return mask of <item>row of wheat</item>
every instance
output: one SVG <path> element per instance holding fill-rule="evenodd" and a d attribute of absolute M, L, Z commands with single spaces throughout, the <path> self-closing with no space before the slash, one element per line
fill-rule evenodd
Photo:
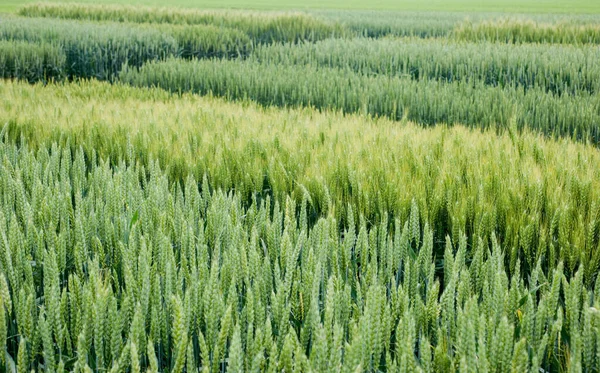
<path fill-rule="evenodd" d="M 380 39 L 356 38 L 358 39 L 332 39 L 299 45 L 289 44 L 279 44 L 257 47 L 252 53 L 250 59 L 274 65 L 309 65 L 323 67 L 346 69 L 367 75 L 403 76 L 418 80 L 426 79 L 447 82 L 457 81 L 482 82 L 488 86 L 515 87 L 528 89 L 536 87 L 559 95 L 566 94 L 574 95 L 583 92 L 597 93 L 600 87 L 600 53 L 597 47 L 587 46 L 526 44 L 520 45 L 513 45 L 485 42 L 457 42 L 446 39 L 387 38 Z"/>
<path fill-rule="evenodd" d="M 0 64 L 0 71 L 3 76 L 31 80 L 58 79 L 63 77 L 78 78 L 114 79 L 124 65 L 139 66 L 143 63 L 150 60 L 164 59 L 168 56 L 187 58 L 237 57 L 246 55 L 252 48 L 253 43 L 246 34 L 238 30 L 205 25 L 191 26 L 165 25 L 129 25 L 110 23 L 84 23 L 76 21 L 64 21 L 48 19 L 22 18 L 9 18 L 0 22 L 0 38 L 6 51 Z"/>
<path fill-rule="evenodd" d="M 19 11 L 20 15 L 30 17 L 43 17 L 97 21 L 107 21 L 141 23 L 154 23 L 196 25 L 210 25 L 236 29 L 245 33 L 257 43 L 290 42 L 309 40 L 313 41 L 346 34 L 341 26 L 307 14 L 298 12 L 254 12 L 250 11 L 194 10 L 123 6 L 112 6 L 38 3 L 25 6 Z"/>

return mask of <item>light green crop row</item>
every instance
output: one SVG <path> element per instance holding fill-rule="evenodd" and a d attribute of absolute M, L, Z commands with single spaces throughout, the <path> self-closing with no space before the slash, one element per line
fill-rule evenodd
<path fill-rule="evenodd" d="M 453 32 L 453 36 L 458 39 L 473 41 L 491 41 L 507 43 L 550 43 L 573 44 L 600 44 L 600 26 L 597 22 L 581 24 L 577 22 L 550 23 L 538 22 L 531 20 L 510 19 L 505 19 L 489 21 L 469 22 L 469 21 L 461 23 Z"/>

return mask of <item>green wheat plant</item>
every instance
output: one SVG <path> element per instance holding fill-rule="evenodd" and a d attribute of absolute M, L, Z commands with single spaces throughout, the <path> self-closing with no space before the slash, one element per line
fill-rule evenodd
<path fill-rule="evenodd" d="M 443 39 L 387 38 L 381 39 L 358 38 L 350 40 L 332 39 L 299 45 L 289 44 L 280 44 L 257 47 L 249 58 L 273 66 L 309 65 L 321 68 L 334 68 L 348 70 L 365 75 L 376 76 L 409 77 L 414 80 L 433 80 L 445 82 L 466 81 L 476 84 L 480 82 L 489 86 L 535 88 L 560 95 L 567 94 L 574 95 L 584 92 L 595 93 L 599 91 L 598 83 L 600 79 L 600 54 L 597 47 L 587 46 L 526 44 L 514 45 L 486 42 L 459 42 Z"/>
<path fill-rule="evenodd" d="M 201 10 L 107 5 L 40 3 L 23 6 L 17 15 L 0 16 L 0 339 L 0 373 L 118 373 L 333 372 L 340 373 L 527 372 L 592 373 L 600 371 L 600 61 L 597 16 L 394 12 Z"/>
<path fill-rule="evenodd" d="M 105 79 L 113 79 L 125 63 L 130 66 L 139 66 L 145 61 L 164 58 L 171 55 L 178 55 L 178 43 L 171 35 L 152 29 L 142 29 L 119 24 L 92 24 L 73 21 L 65 21 L 48 19 L 20 18 L 4 18 L 0 23 L 0 40 L 47 44 L 62 51 L 66 57 L 66 61 L 59 59 L 50 60 L 49 63 L 55 63 L 54 69 L 59 70 L 64 67 L 66 74 L 71 77 Z M 32 43 L 30 55 L 41 48 Z M 23 44 L 19 44 L 21 49 L 26 48 Z M 36 67 L 33 62 L 31 68 Z"/>
<path fill-rule="evenodd" d="M 5 79 L 12 78 L 25 80 L 30 82 L 54 80 L 61 80 L 66 74 L 66 56 L 61 49 L 49 44 L 39 44 L 24 42 L 0 41 L 0 77 Z"/>
<path fill-rule="evenodd" d="M 306 200 L 298 205 L 289 197 L 283 205 L 267 197 L 246 207 L 237 194 L 217 189 L 190 176 L 174 183 L 153 160 L 146 166 L 121 160 L 118 168 L 100 156 L 89 161 L 84 152 L 55 144 L 35 151 L 3 140 L 0 144 L 0 194 L 2 198 L 0 242 L 2 329 L 12 337 L 5 342 L 4 368 L 16 365 L 16 370 L 73 371 L 217 371 L 272 370 L 306 372 L 327 369 L 350 371 L 517 371 L 558 370 L 567 365 L 588 370 L 595 369 L 598 317 L 593 299 L 598 286 L 585 284 L 583 266 L 565 274 L 563 262 L 543 270 L 539 263 L 524 275 L 525 250 L 512 263 L 494 233 L 478 243 L 475 252 L 465 244 L 471 240 L 461 231 L 457 242 L 447 236 L 443 260 L 452 266 L 443 274 L 436 270 L 433 227 L 414 201 L 406 221 L 399 217 L 367 226 L 364 217 L 347 223 L 344 237 L 340 236 L 336 218 L 330 214 L 306 225 Z"/>
<path fill-rule="evenodd" d="M 475 41 L 494 41 L 506 43 L 550 43 L 573 44 L 596 44 L 600 43 L 600 27 L 595 23 L 583 23 L 570 21 L 554 23 L 547 23 L 538 21 L 506 18 L 497 20 L 476 22 L 466 21 L 458 24 L 452 32 L 452 36 L 457 39 Z"/>

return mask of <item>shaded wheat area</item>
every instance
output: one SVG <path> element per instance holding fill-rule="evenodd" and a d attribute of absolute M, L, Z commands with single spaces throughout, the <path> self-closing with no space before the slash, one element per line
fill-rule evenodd
<path fill-rule="evenodd" d="M 39 53 L 39 44 L 51 45 L 63 52 L 67 59 L 58 59 L 56 66 L 49 66 L 71 77 L 106 79 L 112 79 L 120 70 L 124 64 L 131 66 L 139 66 L 148 60 L 164 58 L 176 54 L 178 50 L 177 41 L 170 35 L 151 29 L 144 29 L 118 24 L 92 24 L 73 21 L 63 21 L 50 19 L 20 18 L 11 17 L 4 19 L 0 22 L 0 40 L 13 41 L 22 46 L 24 42 L 29 43 L 32 49 L 31 53 Z M 14 71 L 14 77 L 21 78 L 21 71 Z"/>
<path fill-rule="evenodd" d="M 50 44 L 33 44 L 26 42 L 16 42 L 0 41 L 0 77 L 5 78 L 10 78 L 17 77 L 22 80 L 30 82 L 46 81 L 52 79 L 61 80 L 65 73 L 66 57 L 65 53 L 60 49 Z"/>
<path fill-rule="evenodd" d="M 164 59 L 169 56 L 183 58 L 229 58 L 245 56 L 252 50 L 253 44 L 249 37 L 239 30 L 206 25 L 185 26 L 164 24 L 158 25 L 135 25 L 116 23 L 86 23 L 78 21 L 11 17 L 0 21 L 0 39 L 4 50 L 0 72 L 5 77 L 23 79 L 34 81 L 52 78 L 94 78 L 102 80 L 113 80 L 124 65 L 132 67 L 139 66 L 150 60 Z"/>
<path fill-rule="evenodd" d="M 457 127 L 426 129 L 379 120 L 303 111 L 275 111 L 186 96 L 177 99 L 162 92 L 95 83 L 48 87 L 7 84 L 2 93 L 13 98 L 0 112 L 9 123 L 3 130 L 0 145 L 0 320 L 5 364 L 26 372 L 35 367 L 61 371 L 304 371 L 539 371 L 594 369 L 600 319 L 595 307 L 598 289 L 598 151 L 592 147 L 544 140 L 532 135 L 498 136 Z M 307 180 L 270 193 L 249 185 L 250 196 L 226 184 L 228 180 L 239 186 L 247 174 L 269 175 L 271 185 L 287 185 L 286 180 Z M 350 148 L 348 166 L 354 181 L 344 182 L 352 191 L 335 189 L 343 169 L 329 161 Z M 176 177 L 169 171 L 175 161 L 207 158 L 210 169 L 195 169 L 192 162 Z M 371 216 L 368 206 L 387 200 L 399 202 L 395 207 Z M 294 164 L 306 165 L 291 178 Z M 124 106 L 133 109 L 123 118 Z"/>

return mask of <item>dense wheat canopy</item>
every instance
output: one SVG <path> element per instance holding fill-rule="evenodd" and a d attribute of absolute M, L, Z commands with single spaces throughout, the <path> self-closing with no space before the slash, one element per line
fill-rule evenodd
<path fill-rule="evenodd" d="M 526 89 L 539 89 L 559 95 L 576 95 L 582 92 L 598 93 L 600 82 L 600 50 L 594 46 L 577 47 L 570 45 L 551 45 L 526 44 L 515 46 L 501 43 L 481 42 L 477 43 L 449 41 L 445 39 L 386 38 L 382 39 L 357 38 L 348 40 L 329 39 L 315 43 L 306 43 L 300 46 L 291 44 L 281 44 L 259 47 L 252 54 L 251 59 L 270 65 L 310 65 L 325 68 L 336 68 L 373 76 L 400 76 L 418 80 L 432 80 L 444 82 L 465 81 L 475 84 L 481 82 L 488 86 L 515 87 Z"/>
<path fill-rule="evenodd" d="M 99 4 L 32 3 L 12 15 L 0 15 L 0 372 L 153 373 L 207 373 L 252 372 L 285 373 L 600 372 L 600 58 L 597 15 L 564 15 L 406 11 L 402 13 L 340 10 L 269 11 L 106 5 Z"/>
<path fill-rule="evenodd" d="M 123 64 L 131 66 L 139 66 L 149 60 L 164 58 L 178 52 L 178 42 L 170 35 L 151 29 L 144 29 L 117 24 L 90 24 L 74 21 L 62 21 L 47 19 L 34 19 L 8 18 L 0 21 L 0 40 L 13 41 L 17 44 L 25 42 L 31 43 L 35 49 L 37 44 L 44 44 L 51 45 L 60 50 L 66 55 L 66 61 L 60 66 L 61 59 L 57 60 L 57 69 L 64 68 L 69 76 L 86 78 L 109 79 L 119 72 Z"/>
<path fill-rule="evenodd" d="M 1 94 L 20 104 L 3 106 L 0 113 L 4 121 L 0 193 L 4 239 L 2 266 L 10 302 L 14 302 L 17 322 L 7 334 L 20 333 L 28 351 L 24 359 L 74 369 L 134 369 L 138 366 L 161 370 L 198 366 L 217 370 L 235 363 L 245 367 L 324 370 L 362 365 L 365 370 L 428 367 L 444 370 L 448 365 L 502 367 L 517 364 L 551 365 L 563 359 L 558 335 L 581 344 L 597 318 L 592 308 L 595 277 L 600 261 L 598 254 L 598 152 L 595 148 L 545 140 L 533 135 L 507 136 L 471 132 L 463 128 L 423 130 L 408 124 L 394 130 L 393 122 L 302 111 L 279 111 L 233 105 L 214 99 L 174 98 L 155 90 L 144 91 L 93 83 L 74 91 L 70 86 L 45 87 L 10 83 Z M 528 341 L 539 341 L 532 361 L 521 355 Z M 41 308 L 33 308 L 37 295 L 46 294 Z M 327 162 L 347 154 L 345 166 Z M 29 261 L 45 263 L 44 269 L 25 265 Z M 80 357 L 67 363 L 70 350 Z M 334 148 L 321 139 L 336 139 Z M 27 147 L 9 145 L 13 138 Z M 155 118 L 151 125 L 140 119 Z M 131 108 L 126 118 L 119 114 Z"/>
<path fill-rule="evenodd" d="M 2 335 L 20 334 L 18 368 L 27 369 L 34 360 L 42 361 L 46 369 L 174 370 L 243 370 L 355 370 L 356 365 L 366 370 L 447 370 L 456 363 L 463 369 L 491 368 L 495 371 L 543 366 L 564 358 L 556 344 L 562 337 L 588 351 L 598 339 L 589 329 L 599 320 L 590 302 L 597 286 L 586 290 L 583 266 L 566 280 L 562 264 L 545 272 L 539 258 L 526 283 L 522 278 L 520 257 L 509 272 L 504 253 L 495 236 L 479 240 L 471 249 L 463 232 L 456 243 L 446 238 L 443 277 L 435 272 L 433 229 L 414 201 L 407 219 L 384 220 L 368 229 L 363 219 L 349 222 L 343 240 L 338 234 L 334 216 L 321 218 L 312 226 L 307 225 L 306 199 L 298 207 L 289 197 L 283 206 L 267 198 L 244 209 L 238 196 L 217 191 L 209 193 L 205 182 L 200 190 L 190 176 L 183 185 L 171 185 L 155 163 L 145 168 L 121 162 L 118 171 L 100 157 L 87 167 L 84 154 L 55 146 L 36 153 L 1 143 L 0 153 L 7 161 L 0 168 L 4 181 L 1 188 L 3 241 L 2 316 L 17 319 Z M 591 367 L 595 360 L 574 353 L 567 363 Z M 537 348 L 531 362 L 527 354 L 528 342 Z M 29 262 L 44 263 L 43 267 L 30 267 Z M 36 298 L 43 294 L 43 301 L 36 307 Z"/>
<path fill-rule="evenodd" d="M 66 73 L 66 55 L 62 50 L 50 44 L 34 44 L 26 42 L 14 42 L 0 41 L 0 76 L 3 78 L 16 78 L 32 82 L 42 81 L 50 79 L 62 79 Z"/>

